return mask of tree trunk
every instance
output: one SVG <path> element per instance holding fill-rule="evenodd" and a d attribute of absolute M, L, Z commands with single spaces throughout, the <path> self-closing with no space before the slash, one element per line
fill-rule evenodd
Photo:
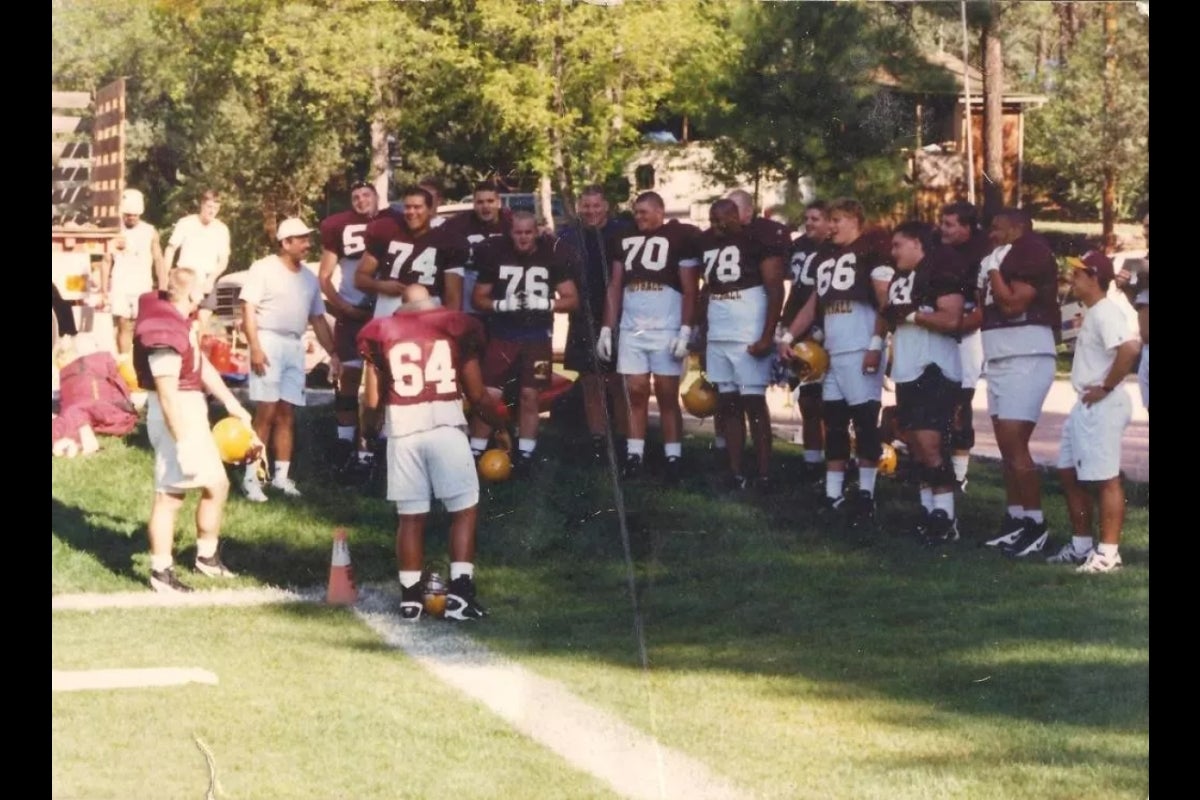
<path fill-rule="evenodd" d="M 548 175 L 542 175 L 539 180 L 538 197 L 538 204 L 541 215 L 545 221 L 546 229 L 553 233 L 555 229 L 555 225 L 553 217 L 552 195 L 553 195 L 551 180 Z"/>
<path fill-rule="evenodd" d="M 984 59 L 983 121 L 984 168 L 983 173 L 984 207 L 984 219 L 990 219 L 992 215 L 1006 204 L 1003 167 L 1003 71 L 1002 48 L 998 30 L 999 23 L 998 14 L 994 12 L 984 25 L 982 34 Z"/>
<path fill-rule="evenodd" d="M 553 41 L 552 68 L 553 92 L 553 100 L 556 119 L 550 131 L 551 156 L 553 165 L 555 183 L 565 206 L 568 216 L 574 217 L 575 198 L 571 173 L 570 155 L 564 146 L 563 136 L 566 114 L 563 86 L 564 74 L 564 51 L 562 6 L 558 11 L 558 29 Z M 542 183 L 542 195 L 541 202 L 542 214 L 549 229 L 553 232 L 554 226 L 549 180 L 544 177 Z"/>
<path fill-rule="evenodd" d="M 383 118 L 384 110 L 383 94 L 384 88 L 382 73 L 379 67 L 372 67 L 372 77 L 374 88 L 373 104 L 374 108 L 370 125 L 370 143 L 371 147 L 370 178 L 379 196 L 381 208 L 388 205 L 390 175 L 391 169 L 386 126 Z"/>
<path fill-rule="evenodd" d="M 1103 94 L 1104 112 L 1101 123 L 1107 127 L 1111 126 L 1116 114 L 1117 50 L 1117 23 L 1115 3 L 1106 1 L 1103 8 L 1104 31 L 1105 35 L 1104 68 L 1104 90 Z M 1114 148 L 1108 146 L 1103 171 L 1102 210 L 1102 232 L 1105 252 L 1112 252 L 1116 246 L 1114 230 L 1117 180 L 1115 166 L 1112 162 L 1112 153 Z"/>
<path fill-rule="evenodd" d="M 277 208 L 278 204 L 274 195 L 269 195 L 263 198 L 262 207 L 263 229 L 269 242 L 275 242 L 278 222 Z"/>

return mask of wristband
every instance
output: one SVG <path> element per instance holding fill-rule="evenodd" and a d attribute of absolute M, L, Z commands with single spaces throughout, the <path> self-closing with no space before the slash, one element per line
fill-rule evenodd
<path fill-rule="evenodd" d="M 871 338 L 867 350 L 877 352 L 882 351 L 883 345 L 882 338 L 878 335 L 873 335 Z"/>
<path fill-rule="evenodd" d="M 790 331 L 786 330 L 779 336 L 778 341 L 784 345 L 789 346 L 793 343 L 794 339 L 793 335 Z"/>

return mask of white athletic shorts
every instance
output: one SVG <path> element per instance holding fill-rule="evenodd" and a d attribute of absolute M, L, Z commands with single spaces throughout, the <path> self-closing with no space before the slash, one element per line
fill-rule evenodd
<path fill-rule="evenodd" d="M 628 375 L 642 375 L 649 374 L 680 377 L 683 373 L 684 359 L 675 359 L 670 351 L 671 345 L 677 333 L 665 330 L 649 330 L 645 331 L 623 330 L 618 335 L 617 373 Z"/>
<path fill-rule="evenodd" d="M 139 297 L 150 289 L 140 292 L 123 291 L 118 289 L 108 296 L 110 311 L 113 316 L 128 319 L 136 319 Z"/>
<path fill-rule="evenodd" d="M 195 476 L 185 476 L 179 464 L 176 442 L 168 430 L 156 392 L 150 392 L 147 403 L 147 432 L 155 454 L 154 476 L 156 492 L 181 494 L 190 489 L 213 488 L 228 484 L 228 478 L 214 439 L 208 424 L 208 408 L 204 393 L 197 391 L 178 392 L 180 417 L 184 422 L 189 445 L 197 450 L 203 467 Z"/>
<path fill-rule="evenodd" d="M 411 515 L 428 513 L 431 507 L 431 495 L 441 501 L 448 512 L 461 511 L 477 504 L 479 499 L 479 485 L 477 472 L 467 436 L 458 427 L 441 426 L 400 437 L 389 437 L 387 441 L 387 458 L 388 468 L 387 499 L 395 503 L 398 514 Z"/>
<path fill-rule="evenodd" d="M 1040 418 L 1045 401 L 1054 382 L 1056 365 L 1054 355 L 1040 355 L 1014 356 L 986 361 L 985 369 L 987 386 L 989 416 L 1003 420 L 1015 420 L 1037 422 Z"/>
<path fill-rule="evenodd" d="M 1138 382 L 1144 407 L 1149 411 L 1149 345 L 1144 345 L 1142 349 L 1141 359 L 1138 370 L 1137 377 Z"/>
<path fill-rule="evenodd" d="M 1075 468 L 1079 481 L 1103 481 L 1119 476 L 1123 431 L 1131 420 L 1132 402 L 1127 392 L 1120 386 L 1105 398 L 1089 407 L 1079 402 L 1072 408 L 1063 427 L 1058 463 L 1060 469 Z"/>
<path fill-rule="evenodd" d="M 305 405 L 305 353 L 303 340 L 269 331 L 259 331 L 259 340 L 269 363 L 263 376 L 258 376 L 251 370 L 248 379 L 248 393 L 250 401 L 274 403 L 282 400 L 300 408 Z"/>
<path fill-rule="evenodd" d="M 732 342 L 709 342 L 706 349 L 706 374 L 709 380 L 717 386 L 718 392 L 755 396 L 765 395 L 766 387 L 771 383 L 771 364 L 773 352 L 761 357 L 751 356 L 747 351 L 748 344 Z"/>
<path fill-rule="evenodd" d="M 881 402 L 885 366 L 882 360 L 878 371 L 872 374 L 864 374 L 862 366 L 865 350 L 847 352 L 830 356 L 830 367 L 823 384 L 823 398 L 824 402 L 845 401 L 850 407 L 872 401 Z"/>

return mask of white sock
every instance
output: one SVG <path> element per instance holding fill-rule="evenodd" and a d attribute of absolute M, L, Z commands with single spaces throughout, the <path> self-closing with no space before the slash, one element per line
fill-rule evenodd
<path fill-rule="evenodd" d="M 275 472 L 273 480 L 276 482 L 282 482 L 287 480 L 290 463 L 289 461 L 275 461 Z"/>
<path fill-rule="evenodd" d="M 243 485 L 260 485 L 260 481 L 255 466 L 252 464 L 246 468 L 243 480 Z"/>
<path fill-rule="evenodd" d="M 1075 552 L 1079 554 L 1084 554 L 1091 550 L 1093 546 L 1093 537 L 1089 536 L 1080 536 L 1076 535 L 1072 537 L 1072 545 Z"/>
<path fill-rule="evenodd" d="M 1007 514 L 1014 518 L 1019 519 L 1023 518 L 1025 515 L 1024 507 L 1019 505 L 1011 505 L 1007 506 Z"/>
<path fill-rule="evenodd" d="M 353 441 L 355 430 L 355 426 L 347 426 L 337 425 L 337 439 L 344 441 Z"/>
<path fill-rule="evenodd" d="M 644 453 L 644 448 L 645 440 L 628 439 L 626 449 L 628 457 L 633 455 L 642 456 Z"/>
<path fill-rule="evenodd" d="M 935 510 L 942 510 L 946 512 L 950 519 L 955 519 L 955 512 L 954 493 L 952 491 L 938 494 L 933 494 L 932 499 L 933 505 Z"/>
<path fill-rule="evenodd" d="M 151 571 L 160 572 L 173 567 L 173 558 L 172 554 L 160 555 L 152 555 L 150 559 L 151 567 Z"/>
<path fill-rule="evenodd" d="M 933 492 L 931 487 L 925 486 L 920 488 L 920 502 L 925 511 L 930 512 L 934 510 Z"/>
<path fill-rule="evenodd" d="M 860 467 L 859 474 L 859 480 L 860 488 L 873 497 L 878 469 L 875 467 Z"/>
<path fill-rule="evenodd" d="M 482 453 L 487 449 L 488 439 L 479 437 L 471 437 L 469 441 L 472 451 L 476 453 Z"/>
<path fill-rule="evenodd" d="M 968 469 L 969 455 L 953 455 L 951 458 L 955 479 L 960 482 L 966 479 Z"/>
<path fill-rule="evenodd" d="M 216 554 L 218 547 L 218 542 L 217 538 L 197 538 L 197 556 L 205 558 L 211 558 Z"/>
<path fill-rule="evenodd" d="M 679 458 L 682 454 L 682 445 L 680 442 L 664 443 L 664 453 L 667 458 Z"/>
<path fill-rule="evenodd" d="M 400 570 L 398 574 L 401 586 L 405 588 L 410 588 L 418 584 L 421 578 L 421 571 L 417 570 L 412 571 Z"/>
<path fill-rule="evenodd" d="M 839 499 L 843 496 L 844 480 L 844 472 L 839 472 L 827 471 L 825 482 L 826 496 L 831 499 Z"/>
<path fill-rule="evenodd" d="M 822 463 L 825 459 L 825 455 L 823 450 L 804 450 L 804 462 L 811 464 Z"/>
<path fill-rule="evenodd" d="M 1024 512 L 1025 517 L 1031 519 L 1036 523 L 1040 524 L 1044 522 L 1044 517 L 1042 509 L 1026 509 Z"/>
<path fill-rule="evenodd" d="M 714 436 L 714 449 L 725 449 L 727 445 L 725 437 L 721 436 Z"/>
<path fill-rule="evenodd" d="M 1119 544 L 1112 544 L 1100 543 L 1095 546 L 1096 551 L 1102 556 L 1111 558 L 1116 556 L 1118 554 Z"/>
<path fill-rule="evenodd" d="M 521 453 L 527 453 L 532 454 L 536 447 L 536 439 L 532 439 L 520 438 L 518 441 L 518 448 Z"/>
<path fill-rule="evenodd" d="M 450 578 L 452 581 L 462 576 L 473 577 L 474 570 L 474 566 L 472 562 L 450 562 Z"/>

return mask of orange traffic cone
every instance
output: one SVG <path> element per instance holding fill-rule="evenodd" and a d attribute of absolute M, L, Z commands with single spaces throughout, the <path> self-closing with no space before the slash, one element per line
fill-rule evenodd
<path fill-rule="evenodd" d="M 337 605 L 354 605 L 358 598 L 357 590 L 354 584 L 349 551 L 346 536 L 345 528 L 337 528 L 334 532 L 334 538 L 330 572 L 326 599 L 327 603 Z"/>

